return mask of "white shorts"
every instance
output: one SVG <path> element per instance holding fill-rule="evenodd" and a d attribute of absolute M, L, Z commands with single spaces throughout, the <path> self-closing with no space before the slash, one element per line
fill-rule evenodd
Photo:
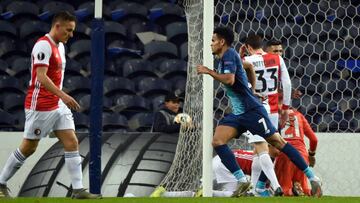
<path fill-rule="evenodd" d="M 237 180 L 233 174 L 229 171 L 221 161 L 220 157 L 218 155 L 213 158 L 212 163 L 214 176 L 213 176 L 216 181 L 218 184 L 225 183 L 233 182 L 237 182 Z"/>
<path fill-rule="evenodd" d="M 25 109 L 25 114 L 26 118 L 24 130 L 24 138 L 29 139 L 37 140 L 47 136 L 50 132 L 58 130 L 65 130 L 70 129 L 75 130 L 74 120 L 71 110 L 66 106 L 60 105 L 59 108 L 51 111 L 37 111 Z"/>
<path fill-rule="evenodd" d="M 271 122 L 275 128 L 277 130 L 278 130 L 279 122 L 279 114 L 277 113 L 271 113 L 270 110 L 270 105 L 268 104 L 268 100 L 264 100 L 262 103 L 266 110 L 268 114 L 268 116 Z"/>
<path fill-rule="evenodd" d="M 264 142 L 266 142 L 266 140 L 262 137 L 258 135 L 254 135 L 249 131 L 245 131 L 247 132 L 243 133 L 244 136 L 248 138 L 248 143 Z"/>

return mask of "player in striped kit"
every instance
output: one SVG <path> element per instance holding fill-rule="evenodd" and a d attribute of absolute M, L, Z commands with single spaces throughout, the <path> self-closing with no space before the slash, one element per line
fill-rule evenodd
<path fill-rule="evenodd" d="M 26 159 L 34 153 L 40 140 L 51 132 L 62 142 L 64 149 L 65 162 L 72 182 L 72 198 L 85 199 L 90 199 L 101 198 L 101 195 L 92 194 L 88 192 L 83 188 L 82 179 L 82 172 L 81 157 L 79 153 L 78 141 L 75 132 L 75 127 L 73 117 L 70 109 L 75 110 L 79 110 L 80 106 L 74 99 L 62 90 L 62 84 L 65 68 L 65 49 L 63 44 L 67 42 L 73 35 L 76 23 L 76 17 L 66 12 L 60 12 L 54 15 L 50 32 L 39 39 L 34 46 L 31 55 L 31 78 L 25 102 L 25 111 L 26 117 L 24 133 L 24 137 L 20 147 L 11 154 L 4 167 L 0 175 L 0 196 L 6 197 L 10 197 L 6 183 L 24 163 Z"/>

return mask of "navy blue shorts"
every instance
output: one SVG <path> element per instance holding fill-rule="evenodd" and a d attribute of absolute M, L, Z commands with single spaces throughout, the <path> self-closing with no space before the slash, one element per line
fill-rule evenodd
<path fill-rule="evenodd" d="M 239 115 L 231 114 L 228 115 L 223 118 L 219 123 L 219 125 L 228 126 L 232 127 L 237 129 L 239 137 L 242 133 L 243 133 L 249 130 L 252 134 L 262 136 L 260 137 L 266 138 L 274 134 L 276 131 L 275 127 L 272 124 L 264 107 L 258 107 L 248 111 L 245 113 Z"/>

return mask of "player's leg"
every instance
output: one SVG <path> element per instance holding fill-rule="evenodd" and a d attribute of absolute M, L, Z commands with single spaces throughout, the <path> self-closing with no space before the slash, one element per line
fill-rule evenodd
<path fill-rule="evenodd" d="M 222 190 L 230 191 L 232 192 L 236 190 L 237 186 L 237 180 L 234 176 L 224 165 L 218 155 L 213 158 L 212 164 L 214 181 L 218 187 L 219 188 Z"/>
<path fill-rule="evenodd" d="M 293 182 L 292 182 L 294 171 L 293 172 L 294 167 L 297 168 L 294 165 L 288 158 L 285 154 L 281 153 L 276 159 L 275 165 L 275 169 L 278 180 L 283 190 L 285 196 L 292 196 L 292 188 Z"/>
<path fill-rule="evenodd" d="M 60 117 L 56 122 L 53 129 L 55 135 L 63 145 L 64 149 L 65 163 L 71 179 L 73 191 L 72 198 L 83 199 L 88 199 L 101 198 L 101 195 L 92 194 L 86 191 L 83 186 L 82 179 L 83 175 L 82 174 L 82 166 L 81 162 L 82 162 L 78 147 L 78 140 L 75 133 L 75 128 L 73 118 L 70 110 L 64 107 L 59 109 Z"/>
<path fill-rule="evenodd" d="M 48 111 L 44 112 L 25 110 L 26 119 L 24 129 L 24 137 L 18 149 L 15 150 L 9 157 L 4 167 L 1 172 L 0 177 L 0 191 L 4 196 L 9 197 L 8 189 L 6 185 L 7 181 L 13 176 L 24 163 L 27 157 L 31 156 L 36 150 L 40 139 L 47 136 L 51 129 L 55 119 L 56 115 L 55 111 Z"/>
<path fill-rule="evenodd" d="M 7 187 L 7 182 L 21 167 L 24 163 L 27 157 L 28 157 L 34 153 L 38 145 L 39 140 L 34 140 L 26 139 L 24 138 L 19 148 L 16 149 L 9 157 L 2 170 L 0 174 L 0 197 L 2 196 L 6 197 L 10 197 L 9 190 Z"/>
<path fill-rule="evenodd" d="M 251 178 L 251 182 L 253 186 L 253 194 L 256 196 L 267 197 L 271 196 L 268 190 L 265 189 L 267 178 L 265 174 L 264 173 L 265 179 L 264 181 L 259 181 L 260 175 L 261 174 L 263 174 L 260 163 L 259 158 L 257 154 L 255 154 L 253 158 L 252 167 Z"/>
<path fill-rule="evenodd" d="M 237 162 L 233 153 L 227 144 L 231 139 L 237 137 L 238 133 L 242 133 L 244 131 L 240 131 L 236 128 L 239 126 L 238 120 L 238 116 L 231 114 L 224 118 L 220 121 L 219 126 L 216 127 L 214 136 L 212 142 L 214 149 L 219 156 L 222 162 L 226 167 L 235 177 L 239 183 L 238 189 L 234 192 L 233 196 L 241 196 L 245 194 L 249 190 L 251 185 L 248 181 L 245 175 L 239 166 Z"/>
<path fill-rule="evenodd" d="M 299 195 L 311 195 L 311 190 L 309 187 L 307 178 L 304 173 L 297 168 L 294 168 L 294 176 L 293 180 L 294 180 L 293 188 L 294 194 L 296 193 Z M 302 155 L 306 162 L 309 163 L 308 160 L 308 156 L 307 151 L 304 147 L 303 149 L 299 149 L 299 151 Z M 298 184 L 295 184 L 296 183 Z"/>
<path fill-rule="evenodd" d="M 226 167 L 235 177 L 238 181 L 243 182 L 247 182 L 246 176 L 245 175 L 241 169 L 236 161 L 234 154 L 228 146 L 227 143 L 233 138 L 237 135 L 237 130 L 233 127 L 229 126 L 219 125 L 215 130 L 215 134 L 212 141 L 212 146 L 213 144 L 214 149 L 219 156 L 221 160 L 221 161 Z"/>
<path fill-rule="evenodd" d="M 78 141 L 75 134 L 74 130 L 68 130 L 59 130 L 53 131 L 63 145 L 64 147 L 65 164 L 69 173 L 71 180 L 73 191 L 72 198 L 81 199 L 92 199 L 99 198 L 102 196 L 98 195 L 92 194 L 86 191 L 83 186 L 82 179 L 82 166 L 81 161 L 82 163 L 81 157 L 78 150 Z"/>
<path fill-rule="evenodd" d="M 259 158 L 260 165 L 262 170 L 270 181 L 272 188 L 275 190 L 280 187 L 280 185 L 275 174 L 274 167 L 274 165 L 269 155 L 269 151 L 267 142 L 255 142 L 254 145 L 256 152 Z"/>

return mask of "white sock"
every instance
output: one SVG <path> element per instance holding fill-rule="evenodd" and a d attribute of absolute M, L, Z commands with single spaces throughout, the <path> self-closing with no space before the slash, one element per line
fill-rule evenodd
<path fill-rule="evenodd" d="M 268 153 L 269 152 L 264 152 L 259 154 L 259 158 L 261 167 L 264 172 L 269 180 L 270 180 L 272 188 L 275 190 L 276 189 L 279 187 L 280 187 L 280 185 L 277 179 L 274 169 L 274 165 Z"/>
<path fill-rule="evenodd" d="M 72 188 L 75 189 L 81 189 L 83 188 L 82 179 L 82 167 L 81 163 L 82 161 L 78 151 L 74 151 L 70 152 L 66 152 L 64 153 L 65 159 L 65 163 L 67 167 L 69 174 L 71 178 L 72 184 Z"/>
<path fill-rule="evenodd" d="M 213 190 L 213 197 L 231 197 L 233 193 L 233 191 L 223 191 Z"/>
<path fill-rule="evenodd" d="M 262 170 L 261 167 L 259 157 L 258 155 L 254 155 L 253 158 L 252 165 L 251 170 L 252 168 L 251 175 L 251 182 L 253 187 L 253 191 L 255 188 L 257 183 Z"/>
<path fill-rule="evenodd" d="M 7 182 L 17 171 L 24 163 L 26 159 L 26 158 L 21 152 L 18 147 L 9 157 L 0 175 L 0 184 L 6 184 Z"/>
<path fill-rule="evenodd" d="M 193 197 L 195 193 L 196 192 L 190 191 L 165 191 L 162 195 L 162 197 Z"/>

